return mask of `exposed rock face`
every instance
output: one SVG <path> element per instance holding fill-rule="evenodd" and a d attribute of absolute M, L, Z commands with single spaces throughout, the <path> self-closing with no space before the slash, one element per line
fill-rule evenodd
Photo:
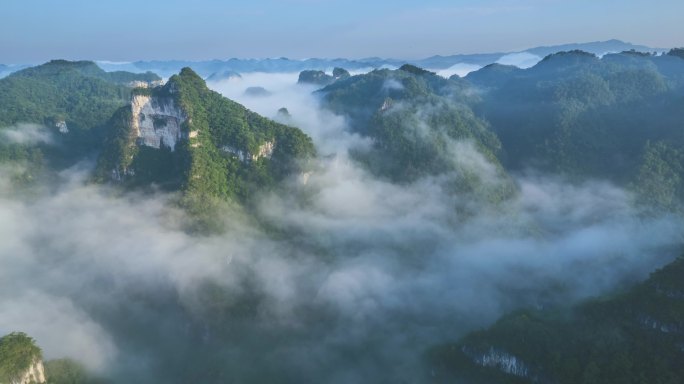
<path fill-rule="evenodd" d="M 466 348 L 464 347 L 463 351 L 472 358 L 475 364 L 485 367 L 489 367 L 496 368 L 503 372 L 516 376 L 523 377 L 528 377 L 530 372 L 528 367 L 519 359 L 515 356 L 503 351 L 492 348 L 483 353 L 474 353 Z"/>
<path fill-rule="evenodd" d="M 65 121 L 64 120 L 60 120 L 55 123 L 55 127 L 57 128 L 60 133 L 65 134 L 69 132 L 69 130 Z"/>
<path fill-rule="evenodd" d="M 22 384 L 41 383 L 45 383 L 46 381 L 45 373 L 43 364 L 40 359 L 35 359 L 31 365 L 18 379 L 11 382 L 10 384 Z"/>
<path fill-rule="evenodd" d="M 164 80 L 143 81 L 139 80 L 135 80 L 128 83 L 127 86 L 131 87 L 132 88 L 150 88 L 162 85 L 164 84 Z"/>
<path fill-rule="evenodd" d="M 272 155 L 275 148 L 275 142 L 273 141 L 267 141 L 259 147 L 257 152 L 256 153 L 252 155 L 252 160 L 255 161 L 262 157 L 270 159 Z"/>
<path fill-rule="evenodd" d="M 307 185 L 310 178 L 313 173 L 309 171 L 310 172 L 303 172 L 298 175 L 298 182 L 302 185 Z"/>
<path fill-rule="evenodd" d="M 159 149 L 162 145 L 174 150 L 176 144 L 181 138 L 181 125 L 186 119 L 185 113 L 177 106 L 171 98 L 158 98 L 145 95 L 134 95 L 131 102 L 132 118 L 131 125 L 133 132 L 137 137 L 138 144 L 148 146 Z"/>
<path fill-rule="evenodd" d="M 111 174 L 111 179 L 118 182 L 122 182 L 125 178 L 133 176 L 135 176 L 135 170 L 131 168 L 125 168 L 121 170 L 117 169 L 112 169 Z"/>
<path fill-rule="evenodd" d="M 260 158 L 266 158 L 270 159 L 272 155 L 275 148 L 275 141 L 267 141 L 259 147 L 255 154 L 251 154 L 246 151 L 230 146 L 224 146 L 220 148 L 225 152 L 230 153 L 236 157 L 242 162 L 252 161 L 256 161 Z"/>
<path fill-rule="evenodd" d="M 387 97 L 380 108 L 380 112 L 384 112 L 391 108 L 392 107 L 394 103 L 392 99 Z"/>

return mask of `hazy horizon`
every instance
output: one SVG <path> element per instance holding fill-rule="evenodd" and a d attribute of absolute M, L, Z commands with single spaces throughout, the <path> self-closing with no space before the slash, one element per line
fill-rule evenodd
<path fill-rule="evenodd" d="M 174 2 L 149 1 L 143 4 L 128 0 L 93 3 L 81 0 L 54 3 L 38 0 L 4 3 L 0 19 L 0 64 L 33 64 L 57 58 L 73 60 L 82 59 L 109 61 L 164 60 L 188 60 L 197 61 L 214 59 L 288 57 L 293 59 L 343 57 L 353 59 L 368 57 L 411 59 L 442 55 L 521 51 L 532 47 L 611 40 L 615 39 L 656 48 L 670 48 L 684 45 L 684 27 L 676 16 L 684 13 L 684 3 L 668 0 L 656 7 L 643 0 L 628 3 L 578 1 L 569 3 L 552 0 L 530 0 L 513 4 L 509 1 L 489 0 L 480 2 L 432 0 L 420 2 L 405 1 L 364 3 L 358 1 L 314 0 L 261 1 L 244 3 L 199 0 L 190 9 Z"/>

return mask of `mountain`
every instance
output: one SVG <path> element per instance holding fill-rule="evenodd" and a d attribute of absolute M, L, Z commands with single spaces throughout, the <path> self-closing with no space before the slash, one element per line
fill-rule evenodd
<path fill-rule="evenodd" d="M 110 180 L 132 186 L 145 186 L 153 183 L 169 190 L 181 190 L 188 200 L 203 204 L 216 200 L 230 200 L 245 201 L 257 191 L 264 191 L 291 174 L 302 170 L 299 161 L 316 154 L 311 139 L 298 129 L 277 123 L 259 115 L 207 88 L 203 79 L 189 68 L 185 68 L 177 75 L 172 76 L 165 85 L 153 88 L 141 88 L 134 90 L 130 104 L 117 110 L 111 119 L 109 131 L 96 173 L 99 181 Z"/>
<path fill-rule="evenodd" d="M 524 50 L 527 52 L 543 57 L 552 54 L 565 51 L 572 51 L 577 50 L 586 52 L 601 56 L 608 53 L 615 53 L 634 50 L 640 52 L 663 52 L 663 48 L 655 48 L 642 45 L 637 45 L 619 40 L 615 39 L 611 39 L 613 40 L 582 43 L 574 43 L 550 46 L 542 46 Z"/>
<path fill-rule="evenodd" d="M 114 111 L 127 103 L 133 86 L 161 80 L 158 76 L 149 73 L 137 74 L 122 72 L 108 73 L 99 68 L 95 63 L 86 61 L 74 62 L 55 60 L 42 65 L 18 71 L 0 80 L 0 134 L 16 136 L 14 140 L 3 140 L 0 144 L 0 161 L 16 161 L 28 165 L 25 173 L 19 177 L 29 180 L 47 163 L 54 167 L 66 166 L 84 158 L 87 154 L 97 152 L 101 147 L 105 126 Z M 58 145 L 45 145 L 49 140 Z"/>
<path fill-rule="evenodd" d="M 238 79 L 242 77 L 238 72 L 230 70 L 226 70 L 222 71 L 216 72 L 206 78 L 206 81 L 210 81 L 214 82 L 221 81 L 225 80 Z"/>
<path fill-rule="evenodd" d="M 501 147 L 499 140 L 488 128 L 487 123 L 475 115 L 470 106 L 474 101 L 467 91 L 468 84 L 459 78 L 446 79 L 426 70 L 407 64 L 396 70 L 377 70 L 338 81 L 318 91 L 322 98 L 322 105 L 329 110 L 346 118 L 352 132 L 372 139 L 374 144 L 369 150 L 357 150 L 353 155 L 376 175 L 399 183 L 410 182 L 426 176 L 449 175 L 451 188 L 460 193 L 494 202 L 500 201 L 512 195 L 514 188 L 509 182 L 496 156 Z M 481 156 L 485 168 L 473 167 L 461 157 L 470 155 Z"/>
<path fill-rule="evenodd" d="M 339 80 L 342 80 L 350 77 L 350 73 L 346 70 L 342 68 L 337 67 L 332 70 L 332 75 L 328 75 L 323 71 L 311 70 L 307 70 L 300 72 L 298 79 L 298 84 L 309 84 L 321 86 L 325 86 L 333 83 Z"/>
<path fill-rule="evenodd" d="M 19 384 L 42 383 L 46 382 L 45 372 L 42 360 L 42 352 L 33 339 L 24 333 L 16 332 L 0 337 L 0 383 L 15 383 Z"/>
<path fill-rule="evenodd" d="M 109 382 L 96 377 L 79 363 L 70 359 L 57 359 L 44 362 L 41 348 L 36 345 L 36 341 L 28 335 L 22 332 L 14 332 L 0 337 L 0 383 L 17 384 L 38 384 L 42 383 L 59 384 L 101 384 Z"/>
<path fill-rule="evenodd" d="M 199 74 L 206 78 L 216 73 L 228 71 L 241 73 L 256 72 L 276 73 L 281 72 L 300 72 L 306 70 L 326 71 L 336 67 L 354 71 L 385 68 L 397 68 L 404 64 L 409 64 L 434 70 L 444 70 L 458 64 L 469 64 L 479 66 L 483 66 L 514 57 L 522 53 L 540 58 L 546 55 L 563 51 L 580 50 L 600 55 L 632 50 L 643 52 L 662 52 L 662 49 L 654 48 L 623 42 L 617 39 L 601 42 L 578 43 L 532 48 L 521 51 L 468 54 L 460 54 L 444 56 L 436 56 L 420 59 L 398 59 L 373 57 L 358 59 L 349 59 L 339 58 L 333 59 L 315 58 L 300 60 L 284 58 L 250 59 L 242 59 L 234 58 L 226 60 L 194 61 L 171 60 L 143 61 L 125 63 L 97 62 L 100 66 L 107 70 L 146 71 L 151 71 L 166 77 L 178 72 L 182 67 L 190 67 Z"/>
<path fill-rule="evenodd" d="M 358 151 L 354 155 L 377 175 L 405 183 L 422 176 L 453 172 L 455 155 L 450 143 L 468 141 L 474 143 L 477 151 L 496 167 L 514 173 L 532 168 L 579 180 L 594 178 L 606 179 L 636 191 L 646 205 L 670 209 L 684 201 L 684 164 L 681 153 L 684 141 L 680 123 L 684 117 L 681 101 L 684 96 L 684 62 L 677 49 L 661 55 L 628 51 L 599 57 L 591 53 L 577 50 L 548 55 L 533 67 L 522 69 L 510 65 L 491 64 L 462 78 L 455 76 L 445 79 L 428 70 L 408 64 L 397 70 L 376 70 L 336 82 L 318 91 L 324 107 L 346 118 L 352 131 L 372 139 L 374 144 L 370 151 Z"/>
<path fill-rule="evenodd" d="M 488 329 L 469 334 L 457 343 L 436 347 L 429 353 L 434 375 L 432 382 L 464 380 L 470 383 L 665 383 L 678 383 L 684 375 L 684 259 L 681 258 L 652 274 L 648 280 L 625 292 L 600 298 L 569 308 L 543 310 L 523 310 L 504 316 Z"/>
<path fill-rule="evenodd" d="M 92 62 L 72 62 L 57 60 L 39 66 L 25 69 L 0 80 L 0 126 L 0 134 L 22 138 L 3 141 L 0 145 L 0 161 L 28 163 L 27 172 L 16 176 L 28 181 L 44 169 L 57 170 L 99 152 L 98 166 L 95 171 L 95 179 L 101 182 L 112 181 L 131 188 L 157 186 L 167 190 L 182 191 L 188 208 L 197 209 L 214 201 L 231 201 L 244 204 L 256 191 L 266 191 L 291 174 L 301 171 L 305 159 L 316 154 L 311 139 L 298 129 L 271 121 L 208 89 L 203 79 L 186 67 L 162 86 L 159 76 L 149 73 L 105 72 Z"/>
<path fill-rule="evenodd" d="M 87 130 L 106 120 L 111 114 L 127 98 L 131 88 L 138 83 L 147 83 L 162 80 L 152 73 L 138 74 L 123 72 L 105 72 L 94 63 L 86 61 L 72 62 L 61 60 L 54 60 L 42 65 L 24 69 L 0 80 L 0 104 L 3 112 L 0 116 L 0 125 L 9 125 L 21 122 L 30 122 L 47 124 L 62 120 L 76 130 Z"/>
<path fill-rule="evenodd" d="M 495 65 L 471 73 L 464 79 L 474 86 L 481 98 L 477 108 L 478 113 L 491 124 L 491 129 L 502 142 L 500 158 L 507 170 L 517 172 L 529 167 L 578 178 L 590 177 L 608 179 L 623 185 L 637 182 L 634 178 L 644 166 L 649 141 L 677 149 L 684 145 L 680 122 L 684 117 L 680 102 L 684 96 L 684 60 L 672 54 L 656 55 L 628 52 L 606 55 L 600 58 L 588 52 L 572 51 L 549 55 L 533 67 L 523 70 Z M 670 154 L 671 158 L 662 160 L 676 169 L 681 168 L 681 161 L 675 152 L 662 150 L 659 155 Z M 681 194 L 679 186 L 674 186 L 667 194 Z M 669 178 L 673 183 L 680 185 L 679 178 Z M 665 169 L 651 166 L 652 172 Z M 652 175 L 651 180 L 660 177 Z"/>

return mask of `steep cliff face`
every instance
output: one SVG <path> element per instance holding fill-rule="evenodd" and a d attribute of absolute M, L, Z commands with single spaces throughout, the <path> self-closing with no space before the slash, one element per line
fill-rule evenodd
<path fill-rule="evenodd" d="M 17 379 L 13 380 L 10 384 L 23 384 L 46 383 L 46 378 L 45 371 L 43 363 L 40 359 L 34 359 L 34 360 L 28 369 L 21 375 Z"/>
<path fill-rule="evenodd" d="M 164 146 L 174 150 L 177 142 L 181 139 L 181 125 L 186 119 L 185 113 L 177 106 L 172 98 L 164 97 L 155 97 L 147 95 L 133 95 L 131 102 L 131 124 L 132 130 L 136 137 L 138 145 L 143 145 L 159 149 Z"/>

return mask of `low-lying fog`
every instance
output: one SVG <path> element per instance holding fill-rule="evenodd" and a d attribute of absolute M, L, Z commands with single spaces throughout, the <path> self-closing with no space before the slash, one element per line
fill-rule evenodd
<path fill-rule="evenodd" d="M 675 258 L 674 248 L 682 242 L 681 220 L 669 216 L 642 218 L 631 206 L 628 192 L 599 180 L 578 184 L 531 172 L 516 177 L 520 194 L 497 210 L 448 194 L 440 177 L 426 177 L 405 186 L 376 179 L 348 156 L 348 149 L 371 145 L 366 139 L 346 132 L 344 119 L 319 109 L 312 87 L 297 85 L 297 74 L 252 74 L 208 85 L 264 116 L 278 119 L 277 110 L 285 106 L 292 116 L 285 122 L 302 128 L 316 143 L 321 165 L 304 186 L 294 181 L 281 192 L 259 196 L 258 215 L 269 231 L 245 215 L 225 213 L 228 229 L 222 235 L 192 236 L 182 230 L 183 213 L 168 203 L 172 196 L 120 192 L 86 182 L 90 164 L 82 164 L 62 173 L 60 181 L 32 194 L 19 193 L 4 176 L 0 186 L 0 334 L 19 329 L 32 335 L 43 349 L 46 359 L 72 356 L 103 376 L 130 382 L 314 382 L 337 383 L 366 382 L 411 382 L 421 375 L 421 354 L 432 345 L 455 340 L 468 331 L 486 326 L 505 312 L 521 306 L 548 306 L 601 294 L 647 276 L 649 272 Z M 484 162 L 468 143 L 455 143 L 464 159 Z M 271 96 L 246 97 L 246 87 L 263 86 Z M 469 203 L 475 215 L 460 218 L 454 207 Z"/>

